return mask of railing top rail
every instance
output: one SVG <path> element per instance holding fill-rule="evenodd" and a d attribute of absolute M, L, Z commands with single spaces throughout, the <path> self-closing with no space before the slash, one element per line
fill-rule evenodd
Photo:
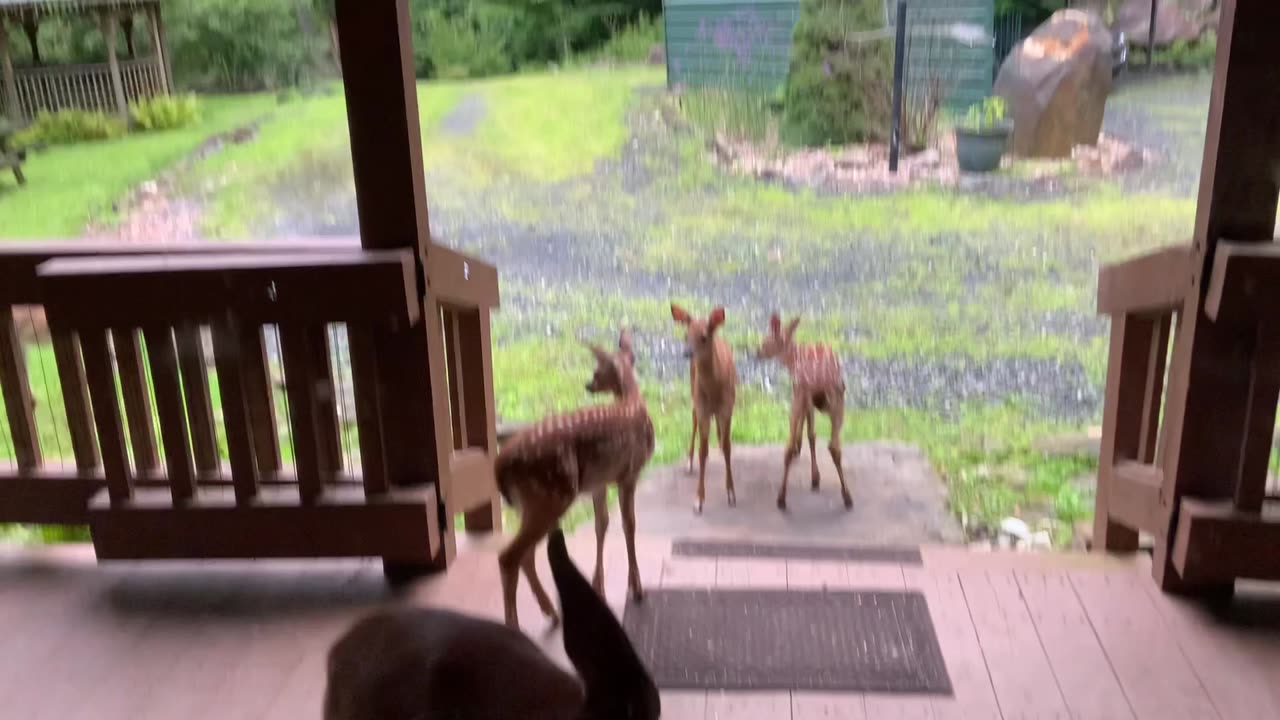
<path fill-rule="evenodd" d="M 206 322 L 229 311 L 244 322 L 263 323 L 298 321 L 311 323 L 348 322 L 388 324 L 417 322 L 420 312 L 411 251 L 364 251 L 359 249 L 318 254 L 262 255 L 156 256 L 58 259 L 40 265 L 39 280 L 51 322 L 76 327 L 132 327 L 174 324 L 185 321 Z"/>
<path fill-rule="evenodd" d="M 335 239 L 309 238 L 297 238 L 281 241 L 174 243 L 132 243 L 72 240 L 34 241 L 7 240 L 0 244 L 0 304 L 39 304 L 43 302 L 43 291 L 37 280 L 37 269 L 42 263 L 59 258 L 155 255 L 180 256 L 235 253 L 244 254 L 326 253 L 359 249 L 359 240 L 353 236 Z"/>

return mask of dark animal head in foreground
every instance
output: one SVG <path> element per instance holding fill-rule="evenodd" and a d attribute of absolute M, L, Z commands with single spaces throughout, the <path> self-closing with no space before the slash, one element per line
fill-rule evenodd
<path fill-rule="evenodd" d="M 558 529 L 549 537 L 548 554 L 562 607 L 565 651 L 580 676 L 576 678 L 556 665 L 523 633 L 490 621 L 439 609 L 405 608 L 380 612 L 361 620 L 336 642 L 330 651 L 324 709 L 324 720 L 655 720 L 661 716 L 658 690 L 616 618 L 569 558 L 562 533 Z"/>

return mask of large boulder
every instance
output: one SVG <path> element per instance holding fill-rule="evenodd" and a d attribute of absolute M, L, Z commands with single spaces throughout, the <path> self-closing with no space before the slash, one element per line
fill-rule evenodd
<path fill-rule="evenodd" d="M 1205 31 L 1216 27 L 1219 5 L 1218 0 L 1158 0 L 1156 23 L 1156 45 L 1161 48 L 1177 41 L 1193 41 L 1199 39 Z M 1116 12 L 1113 28 L 1114 32 L 1124 32 L 1128 41 L 1135 46 L 1145 46 L 1149 43 L 1151 0 L 1124 0 Z"/>
<path fill-rule="evenodd" d="M 1095 144 L 1101 130 L 1106 100 L 1112 88 L 1112 35 L 1098 14 L 1068 8 L 1057 12 L 1016 47 L 1000 67 L 993 93 L 1006 98 L 1014 123 L 1012 149 L 1015 154 L 1028 157 L 1064 158 L 1070 156 L 1073 146 Z"/>

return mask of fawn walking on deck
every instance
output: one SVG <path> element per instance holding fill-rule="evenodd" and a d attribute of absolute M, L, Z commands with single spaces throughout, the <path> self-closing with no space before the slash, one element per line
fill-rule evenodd
<path fill-rule="evenodd" d="M 537 575 L 532 551 L 581 493 L 593 497 L 597 546 L 596 562 L 592 582 L 596 590 L 603 593 L 603 544 L 608 525 L 607 486 L 616 483 L 629 561 L 628 587 L 634 600 L 640 600 L 643 594 L 635 553 L 635 491 L 639 475 L 654 451 L 654 429 L 634 375 L 634 354 L 629 333 L 622 332 L 616 353 L 610 354 L 593 345 L 589 346 L 597 359 L 597 368 L 586 388 L 590 393 L 610 393 L 616 398 L 612 404 L 586 407 L 572 412 L 550 416 L 516 435 L 500 451 L 495 466 L 497 484 L 505 499 L 519 510 L 522 524 L 516 536 L 498 557 L 507 625 L 518 626 L 515 596 L 520 568 L 524 572 L 544 614 L 555 624 L 559 618 Z"/>
<path fill-rule="evenodd" d="M 824 344 L 796 344 L 793 338 L 800 320 L 797 316 L 783 330 L 779 315 L 775 313 L 771 316 L 769 330 L 757 355 L 762 359 L 779 358 L 792 376 L 792 399 L 789 436 L 784 458 L 783 478 L 777 500 L 777 508 L 785 510 L 789 467 L 801 451 L 801 437 L 806 427 L 811 458 L 812 490 L 818 490 L 820 479 L 816 457 L 815 410 L 828 414 L 831 421 L 831 434 L 829 449 L 840 483 L 845 508 L 852 508 L 852 497 L 846 484 L 842 464 L 841 432 L 843 423 L 846 386 L 838 358 L 830 347 Z"/>
<path fill-rule="evenodd" d="M 702 513 L 705 496 L 705 475 L 711 419 L 715 419 L 719 442 L 724 456 L 727 497 L 729 506 L 736 505 L 736 500 L 731 461 L 731 425 L 736 396 L 737 375 L 732 352 L 727 343 L 717 335 L 717 331 L 724 321 L 725 313 L 722 307 L 715 308 L 705 320 L 694 318 L 679 305 L 672 304 L 671 309 L 673 319 L 687 328 L 685 355 L 690 358 L 690 377 L 693 419 L 689 452 L 689 468 L 692 473 L 694 444 L 700 440 L 697 496 L 695 502 L 695 512 Z"/>

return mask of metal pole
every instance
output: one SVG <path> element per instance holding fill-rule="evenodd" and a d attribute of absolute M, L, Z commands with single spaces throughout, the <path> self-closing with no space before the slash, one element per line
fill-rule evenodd
<path fill-rule="evenodd" d="M 1148 70 L 1152 69 L 1155 50 L 1156 40 L 1158 0 L 1151 0 L 1151 6 L 1149 24 L 1149 32 L 1147 52 L 1146 66 Z"/>
<path fill-rule="evenodd" d="M 889 162 L 889 172 L 897 173 L 900 150 L 904 84 L 905 80 L 905 51 L 907 2 L 900 0 L 897 6 L 896 31 L 895 41 L 893 95 L 891 113 L 891 128 Z"/>

